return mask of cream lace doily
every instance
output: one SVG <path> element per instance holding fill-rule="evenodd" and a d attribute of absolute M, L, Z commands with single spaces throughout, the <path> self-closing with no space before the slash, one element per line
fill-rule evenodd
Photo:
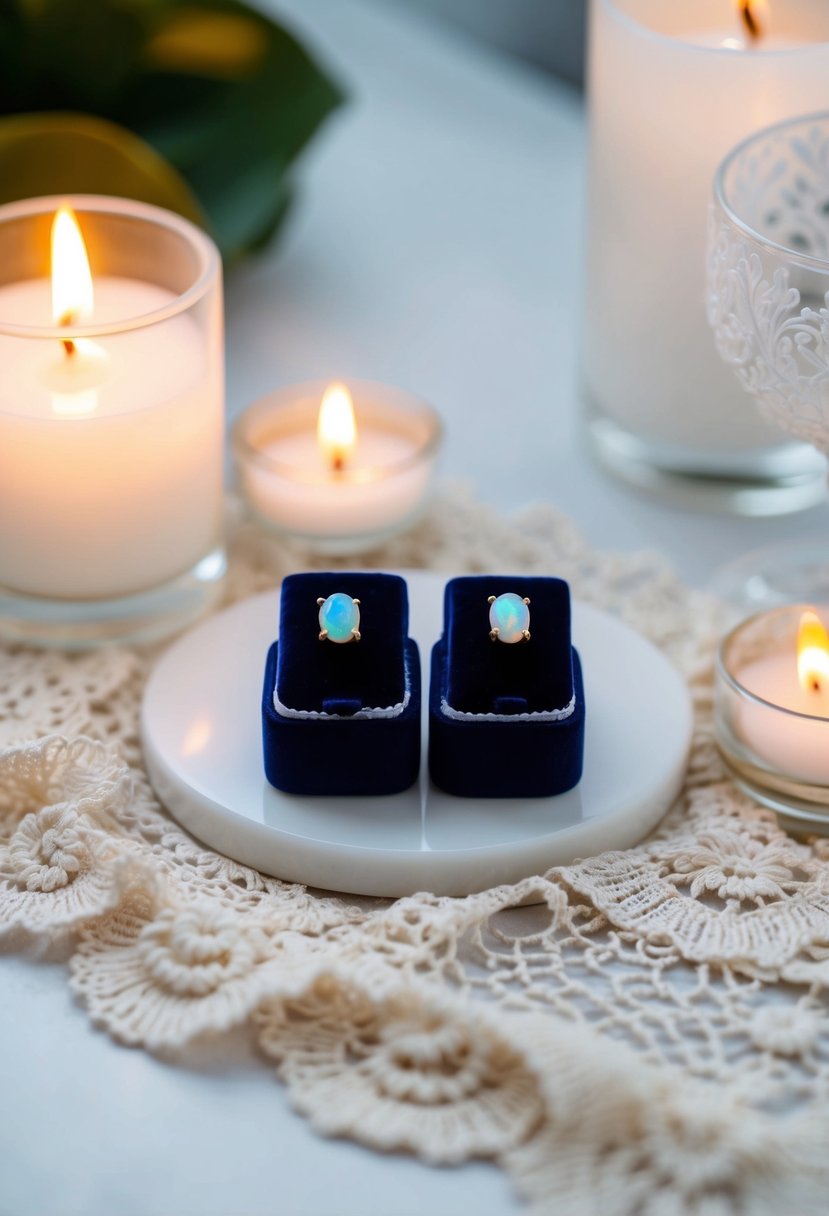
<path fill-rule="evenodd" d="M 420 894 L 392 903 L 323 896 L 267 877 L 205 849 L 174 824 L 157 803 L 142 769 L 137 734 L 139 702 L 150 657 L 118 650 L 75 656 L 19 649 L 0 651 L 0 935 L 8 952 L 46 937 L 66 946 L 71 986 L 96 1024 L 118 1041 L 170 1056 L 194 1037 L 251 1021 L 262 1053 L 315 1130 L 440 1163 L 495 1157 L 534 1210 L 624 1216 L 806 1216 L 829 1209 L 824 1145 L 829 1127 L 829 841 L 796 842 L 728 783 L 712 741 L 710 660 L 723 623 L 717 604 L 684 588 L 654 556 L 591 553 L 570 524 L 548 508 L 533 508 L 509 524 L 457 492 L 413 532 L 372 556 L 369 565 L 479 571 L 517 568 L 566 577 L 577 596 L 616 612 L 666 650 L 691 683 L 698 709 L 697 735 L 685 794 L 657 832 L 635 850 L 606 854 L 460 900 Z M 309 559 L 236 522 L 231 529 L 231 599 L 266 589 Z"/>

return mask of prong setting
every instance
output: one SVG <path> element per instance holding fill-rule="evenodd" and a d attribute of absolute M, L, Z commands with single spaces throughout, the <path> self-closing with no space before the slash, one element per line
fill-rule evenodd
<path fill-rule="evenodd" d="M 325 597 L 318 597 L 316 601 L 319 609 L 319 640 L 341 645 L 360 641 L 362 635 L 360 629 L 360 601 L 340 591 Z"/>
<path fill-rule="evenodd" d="M 492 641 L 509 645 L 528 642 L 531 637 L 530 628 L 529 597 L 522 597 L 512 591 L 496 596 L 488 596 L 490 630 L 489 635 Z"/>

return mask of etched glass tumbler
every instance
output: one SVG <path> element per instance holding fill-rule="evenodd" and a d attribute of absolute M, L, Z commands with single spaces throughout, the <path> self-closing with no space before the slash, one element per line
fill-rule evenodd
<path fill-rule="evenodd" d="M 720 357 L 731 366 L 763 417 L 796 439 L 810 443 L 825 456 L 829 454 L 829 113 L 790 120 L 756 133 L 737 146 L 723 161 L 715 178 L 710 217 L 707 286 L 708 317 Z M 750 607 L 796 601 L 829 603 L 829 550 L 790 546 L 750 556 L 720 581 L 720 590 Z"/>

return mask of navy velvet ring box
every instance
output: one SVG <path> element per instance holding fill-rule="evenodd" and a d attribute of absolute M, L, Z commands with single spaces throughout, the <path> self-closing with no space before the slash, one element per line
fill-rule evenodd
<path fill-rule="evenodd" d="M 432 781 L 449 794 L 470 797 L 543 797 L 562 793 L 578 784 L 582 772 L 585 710 L 580 658 L 571 644 L 569 587 L 558 578 L 477 576 L 452 579 L 446 586 L 444 598 L 444 633 L 432 651 L 429 709 L 429 762 Z M 487 611 L 487 598 L 511 592 L 530 600 L 530 642 L 505 644 L 490 641 Z"/>
<path fill-rule="evenodd" d="M 270 783 L 291 794 L 388 795 L 408 789 L 418 778 L 421 749 L 421 679 L 418 646 L 408 635 L 408 599 L 405 581 L 398 576 L 369 573 L 308 573 L 288 576 L 282 585 L 279 638 L 268 651 L 262 705 L 265 773 Z M 342 591 L 360 601 L 361 639 L 356 645 L 320 642 L 316 600 Z"/>
<path fill-rule="evenodd" d="M 408 635 L 408 599 L 405 581 L 393 574 L 337 573 L 291 575 L 282 584 L 279 638 L 267 655 L 262 707 L 265 773 L 273 786 L 291 794 L 388 795 L 404 791 L 418 779 L 421 745 L 421 678 L 418 646 Z M 429 710 L 429 763 L 432 780 L 447 793 L 463 797 L 542 797 L 562 793 L 578 783 L 582 769 L 585 711 L 580 662 L 570 640 L 570 598 L 567 583 L 555 578 L 465 577 L 449 581 L 444 592 L 444 633 L 432 652 Z M 360 642 L 353 645 L 319 641 L 316 601 L 338 591 L 360 600 Z M 530 642 L 510 644 L 490 640 L 487 598 L 511 591 L 530 600 Z"/>

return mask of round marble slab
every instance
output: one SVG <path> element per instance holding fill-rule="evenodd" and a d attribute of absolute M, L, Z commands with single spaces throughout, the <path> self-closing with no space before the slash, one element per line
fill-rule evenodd
<path fill-rule="evenodd" d="M 427 691 L 424 687 L 424 757 L 419 784 L 404 794 L 382 798 L 299 797 L 282 794 L 267 783 L 262 769 L 260 701 L 266 651 L 277 633 L 279 593 L 261 594 L 215 615 L 180 638 L 160 658 L 145 689 L 141 727 L 146 764 L 156 793 L 180 824 L 215 850 L 274 876 L 322 888 L 371 896 L 400 896 L 424 890 L 454 897 L 523 878 L 582 856 L 632 846 L 652 829 L 680 792 L 693 730 L 690 696 L 682 678 L 658 650 L 619 620 L 583 603 L 573 604 L 573 635 L 583 665 L 587 711 L 585 770 L 579 787 L 558 797 L 528 800 L 476 800 L 450 797 L 430 785 L 425 755 Z M 445 575 L 407 570 L 412 635 L 419 643 L 424 671 L 428 673 L 430 648 L 440 633 Z"/>

